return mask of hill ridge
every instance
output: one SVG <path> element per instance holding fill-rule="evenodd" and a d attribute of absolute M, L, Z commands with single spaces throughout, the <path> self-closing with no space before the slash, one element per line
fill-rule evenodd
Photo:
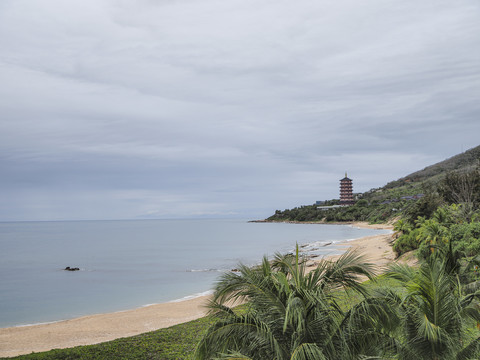
<path fill-rule="evenodd" d="M 392 181 L 386 184 L 382 189 L 388 189 L 402 186 L 408 183 L 422 182 L 425 181 L 435 182 L 439 180 L 449 172 L 454 171 L 458 171 L 469 170 L 477 166 L 480 166 L 480 145 L 434 164 L 428 166 L 421 170 L 416 171 L 397 180 Z"/>

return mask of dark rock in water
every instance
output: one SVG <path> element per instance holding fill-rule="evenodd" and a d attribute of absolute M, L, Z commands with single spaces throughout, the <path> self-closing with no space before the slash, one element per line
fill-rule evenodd
<path fill-rule="evenodd" d="M 63 270 L 70 271 L 78 271 L 81 269 L 77 267 L 73 267 L 73 268 L 68 266 Z"/>

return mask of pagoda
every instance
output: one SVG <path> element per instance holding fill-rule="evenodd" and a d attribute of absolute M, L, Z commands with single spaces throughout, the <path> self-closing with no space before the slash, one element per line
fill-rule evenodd
<path fill-rule="evenodd" d="M 344 178 L 340 180 L 340 205 L 352 205 L 355 203 L 353 194 L 353 190 L 352 179 L 348 178 L 347 175 L 347 171 Z"/>

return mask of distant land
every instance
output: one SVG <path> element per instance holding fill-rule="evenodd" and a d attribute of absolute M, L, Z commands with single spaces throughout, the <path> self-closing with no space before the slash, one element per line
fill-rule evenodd
<path fill-rule="evenodd" d="M 382 223 L 390 221 L 409 211 L 413 204 L 418 201 L 428 201 L 439 192 L 443 182 L 448 174 L 455 173 L 468 172 L 480 168 L 480 145 L 464 152 L 410 174 L 397 180 L 389 182 L 383 187 L 371 189 L 367 192 L 354 194 L 356 200 L 355 205 L 344 207 L 336 207 L 329 209 L 319 209 L 318 204 L 304 205 L 292 209 L 278 210 L 271 216 L 264 220 L 268 222 L 288 221 L 303 222 L 338 222 L 367 221 L 373 223 Z M 339 199 L 331 199 L 321 203 L 326 206 L 339 205 Z"/>

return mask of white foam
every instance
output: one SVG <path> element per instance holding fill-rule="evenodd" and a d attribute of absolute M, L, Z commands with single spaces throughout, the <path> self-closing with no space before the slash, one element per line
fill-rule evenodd
<path fill-rule="evenodd" d="M 41 325 L 47 325 L 56 323 L 61 322 L 66 320 L 55 320 L 57 321 L 43 322 L 27 324 L 14 325 L 10 327 L 16 328 L 19 327 L 27 327 Z"/>
<path fill-rule="evenodd" d="M 185 271 L 189 272 L 222 272 L 222 270 L 218 269 L 190 269 Z"/>
<path fill-rule="evenodd" d="M 192 295 L 186 296 L 182 298 L 170 301 L 168 302 L 171 303 L 180 302 L 197 298 L 210 295 L 213 294 L 213 290 L 209 290 L 204 292 L 194 294 Z"/>

